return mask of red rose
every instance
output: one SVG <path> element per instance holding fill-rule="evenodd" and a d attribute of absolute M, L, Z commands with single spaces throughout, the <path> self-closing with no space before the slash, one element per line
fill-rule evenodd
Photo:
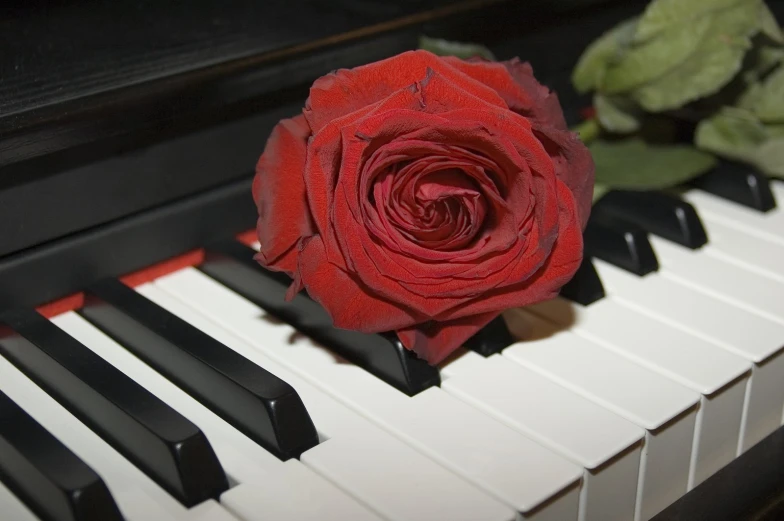
<path fill-rule="evenodd" d="M 417 50 L 353 69 L 336 71 L 315 81 L 302 114 L 277 124 L 258 163 L 252 192 L 259 211 L 257 230 L 261 248 L 256 260 L 268 268 L 285 272 L 294 278 L 289 297 L 303 288 L 330 313 L 336 327 L 367 332 L 396 331 L 404 345 L 432 364 L 438 363 L 504 310 L 552 298 L 574 274 L 582 258 L 582 233 L 590 211 L 594 177 L 593 162 L 587 149 L 567 128 L 557 97 L 535 80 L 530 65 L 514 60 L 502 63 L 441 57 Z"/>

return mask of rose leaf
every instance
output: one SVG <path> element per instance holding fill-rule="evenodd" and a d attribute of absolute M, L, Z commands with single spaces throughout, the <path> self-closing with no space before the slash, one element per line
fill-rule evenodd
<path fill-rule="evenodd" d="M 744 61 L 744 66 L 742 74 L 740 78 L 747 87 L 747 89 L 754 87 L 754 84 L 760 82 L 778 66 L 784 63 L 784 48 L 757 44 L 748 53 Z M 741 98 L 746 97 L 748 92 L 742 92 Z"/>
<path fill-rule="evenodd" d="M 751 87 L 741 100 L 741 106 L 750 109 L 763 123 L 784 121 L 784 66 L 781 66 L 768 76 L 763 82 L 755 84 Z"/>
<path fill-rule="evenodd" d="M 644 41 L 656 36 L 678 23 L 690 23 L 696 18 L 704 16 L 718 10 L 725 9 L 741 2 L 745 2 L 748 0 L 653 0 L 646 8 L 639 25 L 635 39 L 637 41 Z"/>
<path fill-rule="evenodd" d="M 703 39 L 711 28 L 711 18 L 703 17 L 688 23 L 676 23 L 655 37 L 638 44 L 633 44 L 616 60 L 610 62 L 598 88 L 605 93 L 623 93 L 655 80 L 685 61 L 698 49 Z"/>
<path fill-rule="evenodd" d="M 711 16 L 711 27 L 702 40 L 697 50 L 684 62 L 664 75 L 634 91 L 632 96 L 645 109 L 652 112 L 657 112 L 676 109 L 690 102 L 715 93 L 730 82 L 742 68 L 745 54 L 751 47 L 751 36 L 758 30 L 759 18 L 754 10 L 744 1 L 729 9 L 715 12 Z"/>
<path fill-rule="evenodd" d="M 770 124 L 765 126 L 768 133 L 769 137 L 773 138 L 784 137 L 784 124 Z"/>
<path fill-rule="evenodd" d="M 771 40 L 780 44 L 784 44 L 784 34 L 774 16 L 770 10 L 764 2 L 762 2 L 760 8 L 761 28 L 761 32 Z"/>
<path fill-rule="evenodd" d="M 634 104 L 628 100 L 623 98 L 605 96 L 597 93 L 594 97 L 594 107 L 596 111 L 597 117 L 604 128 L 612 132 L 619 133 L 630 133 L 640 129 L 640 112 Z"/>
<path fill-rule="evenodd" d="M 760 170 L 768 175 L 784 179 L 784 136 L 769 139 L 759 147 L 755 156 L 755 163 Z"/>
<path fill-rule="evenodd" d="M 700 149 L 712 152 L 722 156 L 747 162 L 753 162 L 755 153 L 759 146 L 768 139 L 768 132 L 762 123 L 749 111 L 743 109 L 731 107 L 726 107 L 712 117 L 701 121 L 696 128 L 695 137 L 695 144 Z"/>
<path fill-rule="evenodd" d="M 588 46 L 580 57 L 571 77 L 574 88 L 580 93 L 585 93 L 594 89 L 598 86 L 606 70 L 609 61 L 617 57 L 633 36 L 637 21 L 636 17 L 622 22 L 608 31 Z"/>
<path fill-rule="evenodd" d="M 487 47 L 475 43 L 459 42 L 430 37 L 422 35 L 419 39 L 418 48 L 432 53 L 439 56 L 454 56 L 462 59 L 466 59 L 478 56 L 493 61 L 497 61 L 492 52 Z"/>
<path fill-rule="evenodd" d="M 635 137 L 619 141 L 595 141 L 589 147 L 593 157 L 596 169 L 596 183 L 611 189 L 625 189 L 654 190 L 675 187 L 709 170 L 717 163 L 713 155 L 686 145 L 649 145 L 639 138 Z"/>
<path fill-rule="evenodd" d="M 784 177 L 784 124 L 764 125 L 749 111 L 732 107 L 725 107 L 720 113 L 699 123 L 694 140 L 699 148 L 721 156 L 741 161 L 753 165 L 762 172 L 772 176 Z"/>

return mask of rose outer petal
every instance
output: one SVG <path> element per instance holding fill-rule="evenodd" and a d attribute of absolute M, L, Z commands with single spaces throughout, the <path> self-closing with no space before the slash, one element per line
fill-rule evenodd
<path fill-rule="evenodd" d="M 344 268 L 327 260 L 324 244 L 319 235 L 315 235 L 303 242 L 302 254 L 299 258 L 299 270 L 302 280 L 306 282 L 306 289 L 311 298 L 322 305 L 331 317 L 335 327 L 369 333 L 392 331 L 420 322 L 426 318 L 400 305 L 385 300 L 367 290 L 361 282 L 348 274 Z"/>
<path fill-rule="evenodd" d="M 574 133 L 567 131 L 562 131 L 552 127 L 534 128 L 534 133 L 550 155 L 554 165 L 557 178 L 569 188 L 576 203 L 576 212 L 581 228 L 585 229 L 591 212 L 595 177 L 595 165 L 589 150 Z"/>
<path fill-rule="evenodd" d="M 264 151 L 257 164 L 252 187 L 252 194 L 259 213 L 256 229 L 261 248 L 255 258 L 261 263 L 272 270 L 287 272 L 290 276 L 296 271 L 298 251 L 296 245 L 300 238 L 313 234 L 313 224 L 310 218 L 303 171 L 305 163 L 307 140 L 310 134 L 310 129 L 304 117 L 300 115 L 293 118 L 280 121 L 273 130 L 268 140 Z"/>
<path fill-rule="evenodd" d="M 483 314 L 471 316 L 449 321 L 439 322 L 429 322 L 425 324 L 398 330 L 397 335 L 406 348 L 413 351 L 421 358 L 434 365 L 440 363 L 454 351 L 455 347 L 461 345 L 501 313 L 492 312 Z"/>
<path fill-rule="evenodd" d="M 526 117 L 531 118 L 534 122 L 564 130 L 568 129 L 560 103 L 556 94 L 535 79 L 531 65 L 516 58 L 502 62 L 491 62 L 480 59 L 474 59 L 466 61 L 453 57 L 444 58 L 453 66 L 468 75 L 495 89 L 504 100 L 511 110 Z"/>
<path fill-rule="evenodd" d="M 405 52 L 390 58 L 351 69 L 341 69 L 317 79 L 311 87 L 304 113 L 315 134 L 332 121 L 379 102 L 399 90 L 410 86 L 426 78 L 430 69 L 471 96 L 500 108 L 507 108 L 506 104 L 494 89 L 463 73 L 441 57 L 423 50 Z M 439 103 L 439 99 L 435 96 L 432 103 Z"/>

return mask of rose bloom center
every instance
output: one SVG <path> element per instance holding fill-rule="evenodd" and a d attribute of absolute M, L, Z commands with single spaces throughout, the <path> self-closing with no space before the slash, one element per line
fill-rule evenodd
<path fill-rule="evenodd" d="M 444 251 L 453 251 L 469 247 L 484 229 L 488 215 L 488 207 L 485 196 L 476 180 L 478 175 L 486 179 L 488 174 L 479 166 L 443 157 L 425 157 L 399 162 L 389 166 L 376 176 L 369 195 L 371 205 L 387 232 L 392 232 L 397 238 L 431 250 Z"/>

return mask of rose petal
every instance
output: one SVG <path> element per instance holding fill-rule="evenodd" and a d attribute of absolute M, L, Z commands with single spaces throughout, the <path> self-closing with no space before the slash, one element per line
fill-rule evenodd
<path fill-rule="evenodd" d="M 523 279 L 514 272 L 510 275 L 510 284 L 488 292 L 479 299 L 461 303 L 453 308 L 445 310 L 433 319 L 438 320 L 447 320 L 468 315 L 525 306 L 533 303 L 551 299 L 557 295 L 563 285 L 573 277 L 582 260 L 583 252 L 583 237 L 580 224 L 575 218 L 576 213 L 575 202 L 569 189 L 559 181 L 557 191 L 560 221 L 557 235 L 548 258 L 534 274 Z"/>
<path fill-rule="evenodd" d="M 499 315 L 498 311 L 479 315 L 474 315 L 454 320 L 441 322 L 430 322 L 398 330 L 397 335 L 405 347 L 413 351 L 421 358 L 433 365 L 439 364 L 466 341 Z"/>
<path fill-rule="evenodd" d="M 305 106 L 304 113 L 315 134 L 332 121 L 374 104 L 386 98 L 396 91 L 422 81 L 427 76 L 429 68 L 474 98 L 501 108 L 506 108 L 505 102 L 493 89 L 463 73 L 444 59 L 424 50 L 416 50 L 402 53 L 387 59 L 368 64 L 352 69 L 341 69 L 316 80 L 310 90 L 310 94 Z"/>
<path fill-rule="evenodd" d="M 567 126 L 560 103 L 556 94 L 541 84 L 535 79 L 531 65 L 516 58 L 502 62 L 491 62 L 480 59 L 474 59 L 465 61 L 454 57 L 448 57 L 444 59 L 453 66 L 468 75 L 495 89 L 504 100 L 510 109 L 541 124 L 555 127 L 562 130 L 566 130 Z"/>
<path fill-rule="evenodd" d="M 278 123 L 271 133 L 264 151 L 258 162 L 252 188 L 252 194 L 259 213 L 256 229 L 261 246 L 257 257 L 260 262 L 271 269 L 284 271 L 291 275 L 296 269 L 298 252 L 295 246 L 300 238 L 312 234 L 313 228 L 307 201 L 303 169 L 305 162 L 307 140 L 311 131 L 302 115 L 289 119 L 285 119 Z"/>
<path fill-rule="evenodd" d="M 323 241 L 319 235 L 315 235 L 303 244 L 303 251 L 299 258 L 299 267 L 300 279 L 311 298 L 322 305 L 332 318 L 335 327 L 370 333 L 390 331 L 406 327 L 425 319 L 401 305 L 387 301 L 376 294 L 367 290 L 361 282 L 347 273 L 344 268 L 331 263 L 327 260 Z"/>
<path fill-rule="evenodd" d="M 574 133 L 555 129 L 551 127 L 534 128 L 534 133 L 539 139 L 552 158 L 555 169 L 556 175 L 570 190 L 576 202 L 577 214 L 582 230 L 586 226 L 591 212 L 595 175 L 595 165 L 589 150 Z"/>

